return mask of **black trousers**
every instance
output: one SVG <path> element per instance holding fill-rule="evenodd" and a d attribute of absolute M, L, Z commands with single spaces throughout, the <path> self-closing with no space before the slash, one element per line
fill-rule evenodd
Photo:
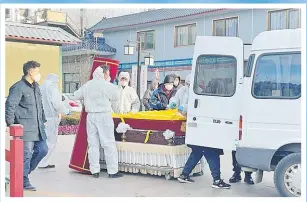
<path fill-rule="evenodd" d="M 186 163 L 183 171 L 183 175 L 185 176 L 189 176 L 192 171 L 201 159 L 203 155 L 204 156 L 209 166 L 213 180 L 216 181 L 216 180 L 220 180 L 220 155 L 223 153 L 222 150 L 217 149 L 213 148 L 197 146 L 192 145 L 188 145 L 192 150 L 192 151 Z"/>
<path fill-rule="evenodd" d="M 240 175 L 241 171 L 241 167 L 238 163 L 236 159 L 236 151 L 232 151 L 232 160 L 233 170 L 235 174 L 236 175 Z M 245 176 L 251 176 L 252 172 L 246 172 L 245 170 Z"/>

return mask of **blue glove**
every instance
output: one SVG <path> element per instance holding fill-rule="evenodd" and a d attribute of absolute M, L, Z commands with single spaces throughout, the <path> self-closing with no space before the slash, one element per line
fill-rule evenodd
<path fill-rule="evenodd" d="M 183 112 L 184 108 L 183 106 L 179 106 L 178 109 L 178 111 Z"/>
<path fill-rule="evenodd" d="M 169 105 L 170 109 L 175 109 L 176 105 L 177 104 L 173 102 Z"/>

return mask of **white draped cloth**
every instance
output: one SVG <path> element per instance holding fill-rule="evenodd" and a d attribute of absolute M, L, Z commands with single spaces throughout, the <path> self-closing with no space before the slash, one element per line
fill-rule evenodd
<path fill-rule="evenodd" d="M 137 173 L 156 175 L 160 176 L 165 175 L 170 175 L 171 177 L 178 178 L 182 172 L 183 168 L 186 163 L 191 152 L 191 149 L 185 145 L 177 145 L 173 146 L 167 145 L 160 145 L 139 143 L 127 142 L 117 142 L 117 147 L 119 159 L 119 170 L 124 172 Z M 191 174 L 203 172 L 204 159 L 202 159 L 194 169 Z M 103 149 L 101 149 L 101 156 L 102 168 L 106 168 L 105 165 L 105 159 Z"/>

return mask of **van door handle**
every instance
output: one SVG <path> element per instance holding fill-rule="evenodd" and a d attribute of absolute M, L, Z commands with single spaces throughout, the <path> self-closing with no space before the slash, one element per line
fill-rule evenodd
<path fill-rule="evenodd" d="M 195 99 L 194 104 L 194 108 L 197 108 L 198 104 L 198 99 Z"/>

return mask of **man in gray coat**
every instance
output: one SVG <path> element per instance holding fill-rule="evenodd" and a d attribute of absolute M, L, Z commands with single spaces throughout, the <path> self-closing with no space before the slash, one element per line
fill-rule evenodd
<path fill-rule="evenodd" d="M 5 106 L 5 117 L 7 126 L 14 124 L 19 124 L 23 125 L 24 132 L 23 136 L 24 146 L 24 159 L 23 184 L 24 190 L 28 190 L 35 191 L 36 189 L 30 182 L 28 176 L 37 166 L 42 159 L 46 156 L 48 149 L 46 142 L 46 135 L 45 130 L 46 120 L 43 108 L 42 99 L 38 82 L 41 77 L 39 70 L 40 64 L 35 61 L 29 61 L 23 65 L 23 71 L 24 75 L 21 80 L 10 87 Z"/>

